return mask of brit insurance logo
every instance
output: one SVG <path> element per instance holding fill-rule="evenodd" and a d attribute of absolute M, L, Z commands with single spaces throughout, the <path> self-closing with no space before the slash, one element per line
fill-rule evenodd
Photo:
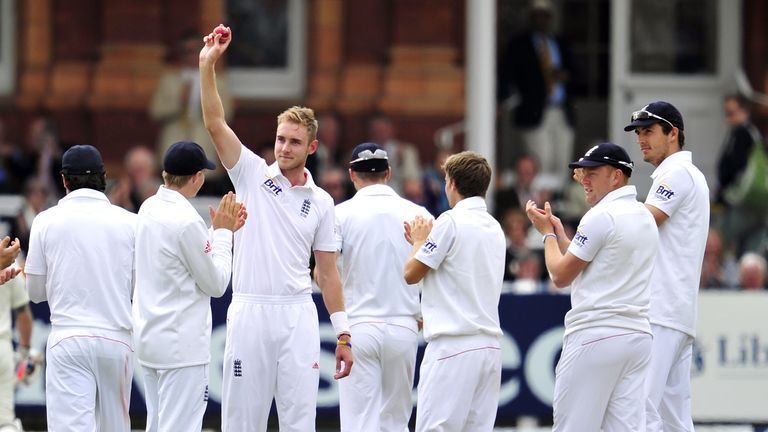
<path fill-rule="evenodd" d="M 573 241 L 576 245 L 580 247 L 585 247 L 587 240 L 588 242 L 588 238 L 580 228 L 578 228 L 574 236 Z"/>
<path fill-rule="evenodd" d="M 427 239 L 423 245 L 422 244 L 422 249 L 425 253 L 430 254 L 438 247 L 437 243 L 431 238 L 427 238 Z"/>
<path fill-rule="evenodd" d="M 300 211 L 300 216 L 304 218 L 306 218 L 308 215 L 310 211 L 311 207 L 311 201 L 308 199 L 304 199 Z"/>
<path fill-rule="evenodd" d="M 668 201 L 674 196 L 675 192 L 671 190 L 671 188 L 667 185 L 662 183 L 658 187 L 655 192 L 655 196 L 659 199 L 664 201 Z"/>
<path fill-rule="evenodd" d="M 282 192 L 282 188 L 271 178 L 268 178 L 263 182 L 262 187 L 263 189 L 275 196 L 279 196 Z"/>

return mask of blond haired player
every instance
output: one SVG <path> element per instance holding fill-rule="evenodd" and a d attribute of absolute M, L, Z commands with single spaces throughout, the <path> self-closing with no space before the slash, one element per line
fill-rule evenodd
<path fill-rule="evenodd" d="M 212 212 L 211 233 L 197 211 L 188 200 L 196 195 L 205 182 L 205 170 L 215 169 L 215 164 L 207 159 L 202 147 L 193 142 L 181 141 L 171 145 L 164 155 L 163 166 L 164 185 L 141 205 L 138 215 L 136 239 L 136 286 L 133 301 L 133 312 L 137 356 L 143 370 L 148 432 L 201 429 L 208 398 L 211 326 L 210 298 L 223 296 L 230 281 L 232 264 L 232 238 L 241 209 L 231 192 L 223 197 L 217 210 Z"/>
<path fill-rule="evenodd" d="M 214 65 L 232 41 L 233 34 L 227 29 L 228 39 L 222 43 L 222 33 L 212 33 L 205 37 L 205 45 L 200 53 L 201 97 L 204 120 L 222 163 L 227 170 L 237 194 L 249 210 L 251 219 L 235 236 L 232 302 L 228 310 L 222 398 L 222 427 L 224 431 L 266 430 L 269 411 L 273 398 L 277 404 L 280 431 L 314 431 L 319 377 L 319 326 L 316 308 L 311 297 L 310 254 L 314 250 L 316 279 L 338 338 L 335 379 L 347 377 L 353 364 L 348 319 L 345 313 L 340 279 L 336 266 L 333 199 L 316 185 L 305 165 L 307 156 L 317 150 L 317 122 L 311 109 L 299 107 L 290 108 L 278 116 L 274 151 L 276 162 L 271 165 L 242 144 L 225 120 L 223 108 L 216 87 Z"/>
<path fill-rule="evenodd" d="M 543 235 L 546 265 L 554 284 L 559 287 L 571 286 L 572 309 L 566 314 L 562 353 L 556 369 L 554 401 L 554 432 L 607 431 L 638 431 L 644 428 L 645 416 L 642 390 L 650 356 L 651 338 L 648 314 L 650 295 L 648 283 L 657 245 L 657 231 L 652 217 L 637 199 L 635 187 L 627 184 L 634 165 L 624 149 L 612 143 L 604 143 L 593 147 L 581 159 L 568 165 L 578 170 L 575 176 L 584 188 L 586 201 L 592 207 L 581 220 L 573 239 L 568 239 L 559 220 L 552 215 L 549 203 L 541 211 L 532 200 L 526 204 L 526 212 L 537 230 Z"/>

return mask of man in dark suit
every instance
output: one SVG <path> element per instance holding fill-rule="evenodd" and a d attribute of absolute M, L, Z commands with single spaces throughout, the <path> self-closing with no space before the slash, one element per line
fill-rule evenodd
<path fill-rule="evenodd" d="M 520 99 L 514 114 L 514 123 L 520 129 L 527 153 L 534 155 L 538 160 L 543 176 L 549 176 L 560 184 L 566 179 L 566 174 L 562 169 L 572 158 L 574 136 L 573 129 L 573 114 L 569 99 L 568 85 L 573 70 L 570 52 L 563 40 L 552 33 L 551 26 L 554 9 L 551 0 L 532 0 L 530 14 L 530 30 L 512 39 L 505 54 L 499 61 L 500 69 L 499 89 L 502 101 L 515 91 Z"/>

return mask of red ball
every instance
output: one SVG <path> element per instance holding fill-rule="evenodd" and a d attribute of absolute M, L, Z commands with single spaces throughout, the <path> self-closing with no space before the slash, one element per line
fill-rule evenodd
<path fill-rule="evenodd" d="M 230 33 L 228 29 L 222 26 L 220 26 L 215 28 L 214 32 L 215 34 L 219 34 L 221 35 L 220 40 L 219 38 L 220 43 L 225 43 L 229 38 Z"/>

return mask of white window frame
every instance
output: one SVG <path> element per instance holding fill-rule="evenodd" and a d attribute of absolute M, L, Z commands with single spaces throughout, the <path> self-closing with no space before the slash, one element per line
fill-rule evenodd
<path fill-rule="evenodd" d="M 15 43 L 16 39 L 15 34 L 16 21 L 15 0 L 0 0 L 0 27 L 3 31 L 0 35 L 0 96 L 12 95 L 15 89 L 16 61 Z"/>
<path fill-rule="evenodd" d="M 228 73 L 230 93 L 235 97 L 247 99 L 265 99 L 300 98 L 304 96 L 305 89 L 306 39 L 306 0 L 288 0 L 288 46 L 287 67 L 282 69 L 254 68 L 242 68 L 232 67 L 228 68 Z"/>

